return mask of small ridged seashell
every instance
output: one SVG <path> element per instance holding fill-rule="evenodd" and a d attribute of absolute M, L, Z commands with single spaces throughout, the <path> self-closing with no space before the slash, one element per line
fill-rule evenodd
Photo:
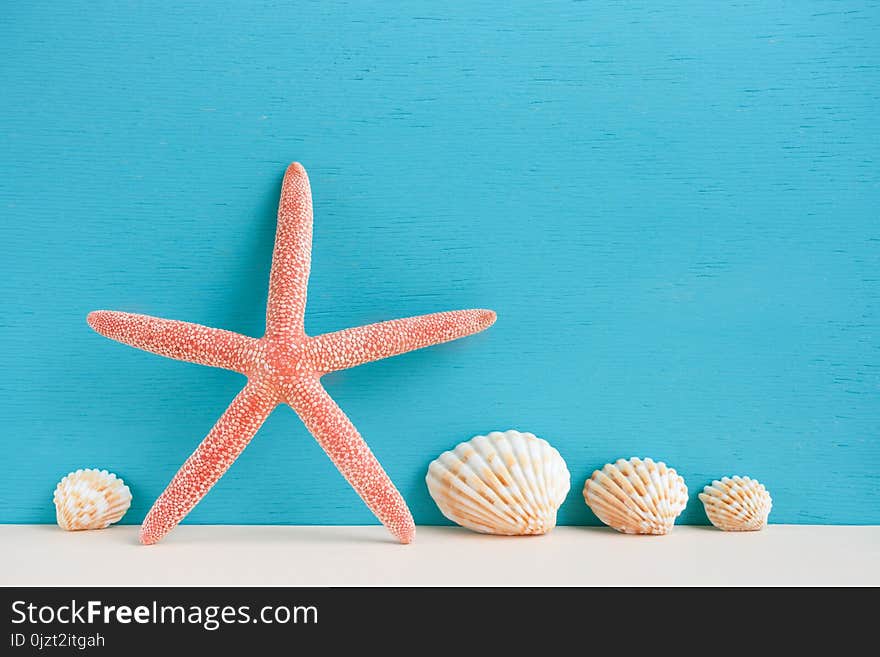
<path fill-rule="evenodd" d="M 477 436 L 442 454 L 430 464 L 426 479 L 429 492 L 444 516 L 458 524 L 478 532 L 503 535 L 533 535 L 546 533 L 555 527 L 557 511 L 570 489 L 570 476 L 565 462 L 557 450 L 546 441 L 532 434 L 510 430 Z"/>
<path fill-rule="evenodd" d="M 748 477 L 732 476 L 713 481 L 711 485 L 707 485 L 698 497 L 703 502 L 706 513 L 711 523 L 716 527 L 725 531 L 754 531 L 764 529 L 772 506 L 772 499 L 769 493 L 761 483 Z"/>
<path fill-rule="evenodd" d="M 132 497 L 129 489 L 122 480 L 105 470 L 87 469 L 80 469 L 70 473 L 59 482 L 54 492 L 53 500 L 56 507 L 56 515 L 58 526 L 69 531 L 96 529 L 102 529 L 120 520 L 129 508 Z"/>
<path fill-rule="evenodd" d="M 683 478 L 662 462 L 654 462 L 650 457 L 643 460 L 635 457 L 628 460 L 620 459 L 595 471 L 585 484 L 583 492 L 586 503 L 602 522 L 621 532 L 629 534 L 667 534 L 672 528 L 676 518 L 685 508 L 688 498 L 688 492 Z"/>

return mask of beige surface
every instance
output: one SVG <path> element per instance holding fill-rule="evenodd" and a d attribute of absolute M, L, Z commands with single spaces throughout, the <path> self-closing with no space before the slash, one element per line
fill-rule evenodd
<path fill-rule="evenodd" d="M 394 543 L 382 527 L 220 526 L 181 526 L 158 545 L 147 547 L 137 544 L 137 526 L 118 526 L 106 530 L 71 533 L 46 525 L 0 525 L 0 585 L 251 585 L 677 585 L 739 584 L 743 585 L 880 584 L 880 527 L 772 526 L 758 533 L 727 533 L 708 527 L 678 527 L 668 536 L 624 536 L 606 528 L 559 527 L 546 536 L 509 538 L 478 535 L 460 528 L 419 526 L 415 543 L 405 546 Z"/>

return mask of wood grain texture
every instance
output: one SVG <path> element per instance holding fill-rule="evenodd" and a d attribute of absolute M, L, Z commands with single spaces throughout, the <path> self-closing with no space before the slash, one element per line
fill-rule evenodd
<path fill-rule="evenodd" d="M 2 412 L 6 470 L 0 480 L 0 522 L 52 522 L 51 492 L 58 478 L 77 467 L 111 468 L 129 483 L 135 502 L 125 522 L 137 522 L 239 389 L 238 375 L 161 359 L 110 342 L 90 332 L 84 318 L 91 309 L 109 308 L 183 319 L 258 336 L 262 332 L 278 190 L 285 165 L 297 159 L 309 169 L 315 201 L 315 236 L 307 327 L 311 333 L 439 310 L 485 306 L 499 312 L 498 324 L 479 336 L 326 377 L 326 383 L 397 483 L 419 523 L 443 523 L 423 484 L 427 465 L 440 452 L 477 433 L 514 428 L 535 432 L 558 447 L 573 474 L 572 491 L 559 516 L 563 524 L 597 523 L 580 498 L 584 478 L 607 461 L 635 455 L 662 459 L 683 473 L 692 494 L 682 522 L 706 522 L 696 494 L 710 479 L 737 473 L 761 479 L 775 498 L 771 522 L 880 523 L 880 358 L 878 312 L 880 269 L 880 123 L 880 6 L 877 2 L 721 3 L 512 3 L 302 3 L 23 3 L 5 8 L 0 27 L 0 187 Z M 356 524 L 374 521 L 289 409 L 278 409 L 231 470 L 188 519 L 196 523 Z"/>

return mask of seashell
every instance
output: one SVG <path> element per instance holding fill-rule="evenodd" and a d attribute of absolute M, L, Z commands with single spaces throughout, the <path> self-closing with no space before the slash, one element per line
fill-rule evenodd
<path fill-rule="evenodd" d="M 510 430 L 477 436 L 440 455 L 429 467 L 426 480 L 430 494 L 445 517 L 460 525 L 481 533 L 505 535 L 535 535 L 547 533 L 555 526 L 557 511 L 570 489 L 570 474 L 560 453 L 546 441 L 532 434 Z"/>
<path fill-rule="evenodd" d="M 621 532 L 629 534 L 649 534 L 662 535 L 671 531 L 676 518 L 685 508 L 688 498 L 688 491 L 683 478 L 662 462 L 654 462 L 650 457 L 643 460 L 634 457 L 628 460 L 620 459 L 595 471 L 585 484 L 583 493 L 586 503 L 602 522 Z"/>
<path fill-rule="evenodd" d="M 56 508 L 57 523 L 62 528 L 69 531 L 96 529 L 102 529 L 120 520 L 129 508 L 132 497 L 129 489 L 122 480 L 106 470 L 80 469 L 63 477 L 55 489 L 53 498 Z"/>
<path fill-rule="evenodd" d="M 707 485 L 698 497 L 703 502 L 706 513 L 711 523 L 716 527 L 725 531 L 754 531 L 764 529 L 772 506 L 772 499 L 769 493 L 761 483 L 748 477 L 732 476 L 713 481 L 711 485 Z"/>

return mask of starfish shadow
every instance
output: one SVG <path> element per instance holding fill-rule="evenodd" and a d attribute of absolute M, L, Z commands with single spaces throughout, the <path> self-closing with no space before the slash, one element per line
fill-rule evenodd
<path fill-rule="evenodd" d="M 243 530 L 239 527 L 229 526 L 229 533 L 221 536 L 214 532 L 180 532 L 165 540 L 170 545 L 192 545 L 211 544 L 215 545 L 219 542 L 229 545 L 258 542 L 262 545 L 290 545 L 294 540 L 296 544 L 340 545 L 351 544 L 384 544 L 399 545 L 398 541 L 389 535 L 383 535 L 382 525 L 374 525 L 377 529 L 376 535 L 365 536 L 361 533 L 346 533 L 344 527 L 332 526 L 305 526 L 306 531 L 301 531 L 304 526 L 248 525 Z"/>

